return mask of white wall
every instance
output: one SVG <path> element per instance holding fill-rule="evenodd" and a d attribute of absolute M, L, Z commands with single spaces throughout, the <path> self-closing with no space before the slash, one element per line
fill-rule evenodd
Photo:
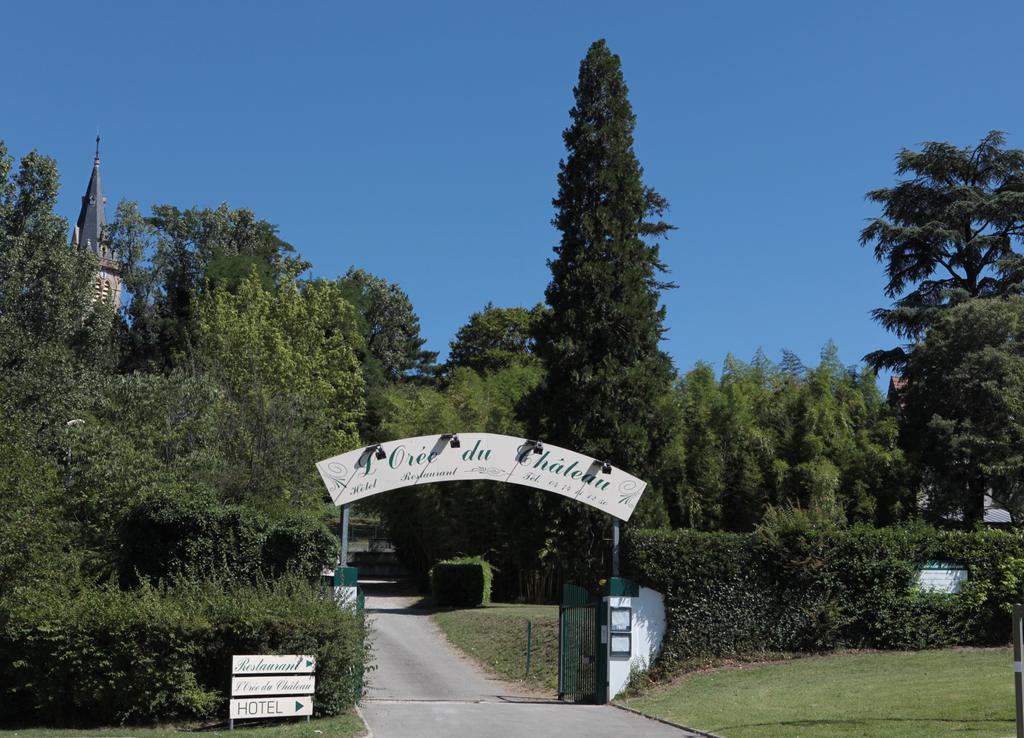
<path fill-rule="evenodd" d="M 613 698 L 622 692 L 628 683 L 631 667 L 645 672 L 660 652 L 666 629 L 666 621 L 663 597 L 658 591 L 644 587 L 639 587 L 639 597 L 605 597 L 608 607 L 629 607 L 633 608 L 632 635 L 632 653 L 630 657 L 609 655 L 609 699 Z"/>

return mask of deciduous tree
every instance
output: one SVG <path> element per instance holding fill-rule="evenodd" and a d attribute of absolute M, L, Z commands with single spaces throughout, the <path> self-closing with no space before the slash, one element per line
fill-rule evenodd
<path fill-rule="evenodd" d="M 97 348 L 114 348 L 110 343 L 112 312 L 101 305 L 90 305 L 90 283 L 98 265 L 91 255 L 74 251 L 68 245 L 68 222 L 54 213 L 59 181 L 55 161 L 32 151 L 24 157 L 15 171 L 13 160 L 0 141 L 0 374 L 0 410 L 15 413 L 41 434 L 35 440 L 51 447 L 58 444 L 66 421 L 78 416 L 93 384 L 93 376 L 103 355 Z"/>
<path fill-rule="evenodd" d="M 357 424 L 364 410 L 364 384 L 355 349 L 359 342 L 353 309 L 336 283 L 317 281 L 302 286 L 289 281 L 273 292 L 265 288 L 256 272 L 241 283 L 235 293 L 221 289 L 199 299 L 196 318 L 199 367 L 223 386 L 233 412 L 224 422 L 231 439 L 235 498 L 258 494 L 265 500 L 299 501 L 323 496 L 311 463 L 315 460 L 359 445 Z"/>
<path fill-rule="evenodd" d="M 279 237 L 276 226 L 258 217 L 249 209 L 232 209 L 224 203 L 216 209 L 194 208 L 184 210 L 168 205 L 154 206 L 150 217 L 144 219 L 135 203 L 121 203 L 110 227 L 112 246 L 125 260 L 124 283 L 132 297 L 127 309 L 128 323 L 124 364 L 126 369 L 153 368 L 168 370 L 180 365 L 189 352 L 195 331 L 194 319 L 195 299 L 204 292 L 221 290 L 234 291 L 253 273 L 268 290 L 293 280 L 310 265 L 294 255 L 293 247 Z"/>
<path fill-rule="evenodd" d="M 494 371 L 511 366 L 532 364 L 538 360 L 535 354 L 535 327 L 544 317 L 545 309 L 542 304 L 530 309 L 519 307 L 501 308 L 489 303 L 479 312 L 473 313 L 466 324 L 460 328 L 451 343 L 448 365 L 452 368 L 461 366 L 471 368 L 478 372 Z"/>
<path fill-rule="evenodd" d="M 357 268 L 352 267 L 339 281 L 344 296 L 355 308 L 368 352 L 376 362 L 387 381 L 394 382 L 409 377 L 412 372 L 431 373 L 437 354 L 423 350 L 425 340 L 420 335 L 419 319 L 407 294 L 396 284 Z"/>

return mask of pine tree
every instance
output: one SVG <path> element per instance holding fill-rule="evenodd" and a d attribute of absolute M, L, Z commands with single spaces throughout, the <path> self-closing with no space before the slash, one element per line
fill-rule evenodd
<path fill-rule="evenodd" d="M 554 224 L 561 233 L 546 297 L 551 310 L 539 329 L 538 351 L 547 368 L 548 377 L 539 411 L 544 438 L 610 462 L 648 480 L 657 471 L 661 440 L 671 435 L 660 431 L 659 403 L 671 390 L 673 371 L 669 357 L 658 348 L 663 331 L 664 308 L 659 306 L 660 291 L 670 286 L 658 279 L 666 269 L 654 240 L 672 227 L 660 220 L 668 202 L 642 182 L 642 169 L 633 151 L 634 116 L 618 59 L 601 40 L 594 43 L 581 63 L 571 123 L 562 135 L 569 155 L 560 164 Z M 645 493 L 638 516 L 646 522 L 665 520 L 664 505 L 656 488 Z"/>

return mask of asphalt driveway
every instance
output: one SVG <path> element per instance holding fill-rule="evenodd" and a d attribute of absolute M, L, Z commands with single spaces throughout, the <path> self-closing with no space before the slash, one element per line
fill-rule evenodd
<path fill-rule="evenodd" d="M 362 713 L 375 738 L 414 738 L 440 736 L 447 738 L 498 738 L 560 736 L 585 736 L 589 738 L 618 738 L 640 736 L 683 738 L 696 735 L 613 707 L 565 704 L 552 697 L 524 693 L 516 687 L 486 674 L 452 648 L 425 610 L 413 608 L 416 599 L 387 589 L 367 588 L 366 606 L 370 621 L 374 669 L 368 674 L 366 695 L 362 703 Z"/>

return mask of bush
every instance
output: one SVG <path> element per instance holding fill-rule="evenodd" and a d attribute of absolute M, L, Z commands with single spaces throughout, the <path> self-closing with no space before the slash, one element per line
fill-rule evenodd
<path fill-rule="evenodd" d="M 86 587 L 75 594 L 55 588 L 21 592 L 7 599 L 0 615 L 0 704 L 6 704 L 12 716 L 57 723 L 88 722 L 100 724 L 152 722 L 226 715 L 229 692 L 231 655 L 245 653 L 307 653 L 317 656 L 315 708 L 317 715 L 335 715 L 351 707 L 360 696 L 365 659 L 365 627 L 362 615 L 323 597 L 301 578 L 285 578 L 271 583 L 243 584 L 220 581 L 184 581 L 175 585 L 156 587 L 146 584 L 131 592 L 109 587 Z"/>
<path fill-rule="evenodd" d="M 225 572 L 251 579 L 292 571 L 309 577 L 317 577 L 324 566 L 333 563 L 337 553 L 337 540 L 320 520 L 308 516 L 296 515 L 273 521 L 251 508 L 221 504 L 211 493 L 172 490 L 151 493 L 128 511 L 121 526 L 118 562 L 122 586 L 137 586 L 140 577 L 153 583 L 161 579 L 185 573 L 203 575 Z"/>
<path fill-rule="evenodd" d="M 490 602 L 493 572 L 489 563 L 481 557 L 465 557 L 439 562 L 430 571 L 431 588 L 435 604 L 439 606 L 473 607 Z"/>
<path fill-rule="evenodd" d="M 23 592 L 24 598 L 6 617 L 0 640 L 0 662 L 4 667 L 4 696 L 35 713 L 34 717 L 58 723 L 83 720 L 100 723 L 159 720 L 208 716 L 218 702 L 218 694 L 198 683 L 193 665 L 209 626 L 204 617 L 149 586 L 130 593 L 109 587 L 85 589 L 73 596 L 57 588 L 41 588 Z"/>
<path fill-rule="evenodd" d="M 878 529 L 865 526 L 842 529 L 805 517 L 780 515 L 754 534 L 705 533 L 691 530 L 664 531 L 630 530 L 624 542 L 625 570 L 643 584 L 664 592 L 668 626 L 660 665 L 670 670 L 684 659 L 752 655 L 764 652 L 823 650 L 841 646 L 908 649 L 1005 643 L 1008 637 L 1010 607 L 1024 598 L 1024 539 L 1019 533 L 994 530 L 955 532 L 914 525 Z M 958 595 L 920 592 L 916 583 L 920 566 L 931 559 L 962 562 L 969 576 Z"/>
<path fill-rule="evenodd" d="M 215 685 L 222 694 L 227 694 L 230 682 L 230 656 L 243 653 L 290 653 L 315 655 L 317 659 L 315 709 L 316 715 L 334 715 L 352 707 L 361 695 L 366 657 L 366 630 L 363 616 L 352 607 L 341 607 L 332 599 L 323 596 L 300 577 L 285 577 L 270 583 L 236 587 L 223 591 L 208 583 L 192 585 L 198 598 L 203 598 L 212 621 L 211 638 L 212 644 L 199 663 L 203 682 Z"/>
<path fill-rule="evenodd" d="M 269 575 L 276 576 L 289 571 L 311 578 L 318 577 L 324 567 L 333 563 L 338 554 L 338 540 L 320 520 L 307 516 L 295 516 L 278 521 L 272 525 L 262 546 L 262 570 Z"/>

